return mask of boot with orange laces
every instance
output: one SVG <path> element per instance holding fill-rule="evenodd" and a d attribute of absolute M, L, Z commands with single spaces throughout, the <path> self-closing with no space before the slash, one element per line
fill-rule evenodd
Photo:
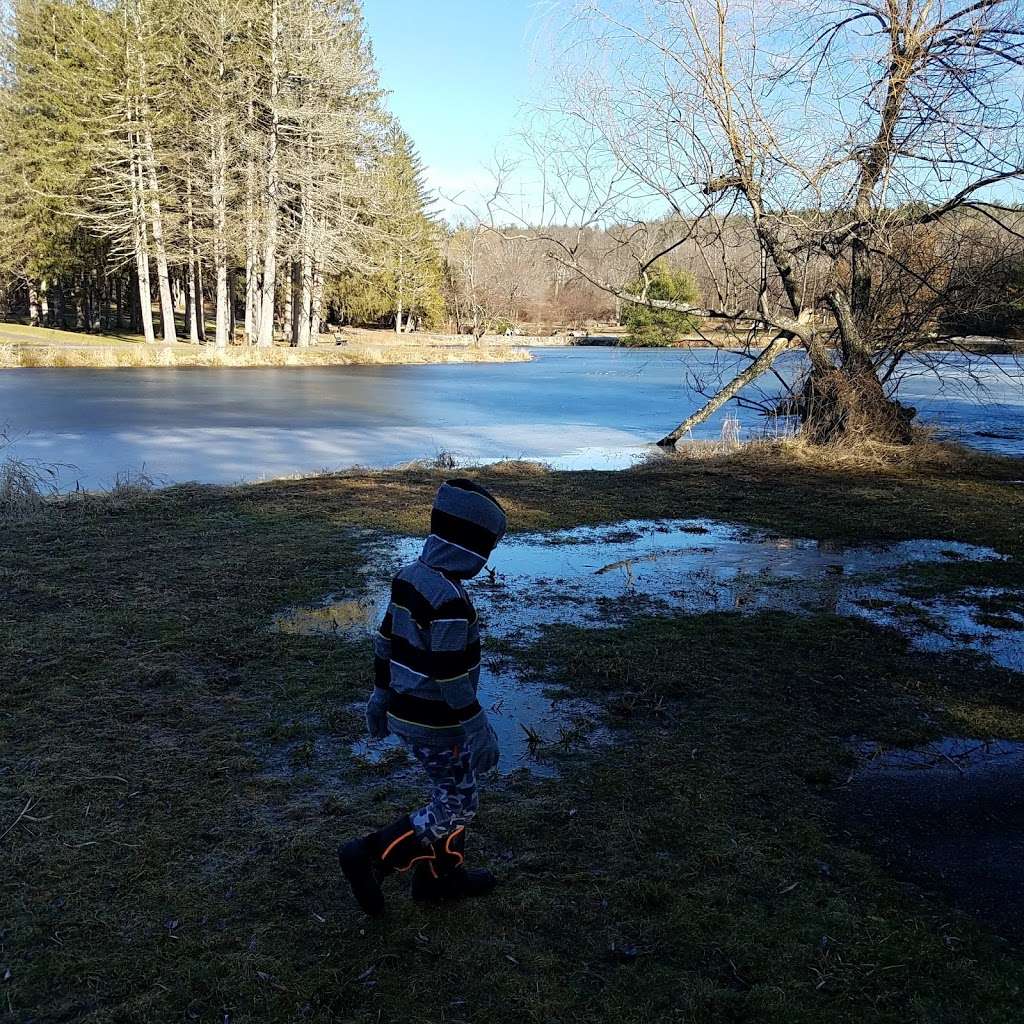
<path fill-rule="evenodd" d="M 461 826 L 445 837 L 432 845 L 433 858 L 416 863 L 412 879 L 411 894 L 414 900 L 422 902 L 441 902 L 488 895 L 496 886 L 497 880 L 489 870 L 478 868 L 466 868 L 465 863 L 465 828 Z"/>
<path fill-rule="evenodd" d="M 419 838 L 408 815 L 404 815 L 390 825 L 366 836 L 349 841 L 339 849 L 339 860 L 344 874 L 360 907 L 369 916 L 379 916 L 384 912 L 385 904 L 381 883 L 389 875 L 395 872 L 403 872 L 422 862 L 434 860 L 436 855 L 432 847 Z"/>

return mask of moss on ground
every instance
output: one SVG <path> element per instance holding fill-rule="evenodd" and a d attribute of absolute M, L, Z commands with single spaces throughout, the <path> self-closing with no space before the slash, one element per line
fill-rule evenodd
<path fill-rule="evenodd" d="M 427 913 L 398 899 L 386 922 L 365 922 L 338 885 L 332 850 L 339 840 L 406 807 L 420 792 L 414 781 L 353 762 L 348 753 L 369 679 L 366 650 L 331 638 L 281 635 L 267 629 L 273 611 L 332 592 L 357 592 L 373 566 L 375 531 L 423 531 L 438 472 L 349 474 L 239 488 L 180 487 L 156 494 L 90 500 L 4 526 L 0 563 L 0 751 L 0 1012 L 12 1021 L 649 1021 L 1009 1021 L 1019 1019 L 1024 957 L 940 903 L 899 885 L 830 822 L 828 788 L 849 766 L 840 737 L 917 738 L 925 728 L 1024 736 L 1019 677 L 968 658 L 913 654 L 895 634 L 837 618 L 774 614 L 639 620 L 622 629 L 592 632 L 557 626 L 518 658 L 602 702 L 623 731 L 620 745 L 565 757 L 561 782 L 516 776 L 489 792 L 472 847 L 506 878 L 499 895 L 476 906 Z M 669 461 L 628 473 L 547 473 L 525 464 L 496 467 L 478 474 L 502 496 L 519 531 L 658 516 L 722 518 L 791 534 L 848 540 L 938 537 L 993 546 L 1014 559 L 984 567 L 993 584 L 1021 586 L 1021 469 L 1010 462 L 957 473 L 860 474 L 742 458 L 711 463 Z M 964 585 L 954 565 L 929 583 L 937 590 Z"/>

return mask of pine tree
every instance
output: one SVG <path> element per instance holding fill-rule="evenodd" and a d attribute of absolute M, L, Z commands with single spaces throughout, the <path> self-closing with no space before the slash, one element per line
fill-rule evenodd
<path fill-rule="evenodd" d="M 398 125 L 392 123 L 384 137 L 378 159 L 374 227 L 363 263 L 371 272 L 362 269 L 342 275 L 331 295 L 348 319 L 358 322 L 376 322 L 389 319 L 397 332 L 410 331 L 417 320 L 433 324 L 443 320 L 445 310 L 442 247 L 443 230 L 428 214 L 431 203 L 425 184 L 422 163 L 411 141 Z"/>
<path fill-rule="evenodd" d="M 93 284 L 108 260 L 107 245 L 87 230 L 77 214 L 79 199 L 93 173 L 89 126 L 100 108 L 95 70 L 89 69 L 76 42 L 84 36 L 93 40 L 102 34 L 99 22 L 88 5 L 69 5 L 58 0 L 16 0 L 3 39 L 3 78 L 0 90 L 0 270 L 27 283 L 31 298 L 30 315 L 35 322 L 63 323 L 67 305 L 75 326 L 85 327 L 84 286 Z"/>
<path fill-rule="evenodd" d="M 426 215 L 419 165 L 405 137 L 390 135 L 357 0 L 15 0 L 5 38 L 0 94 L 0 271 L 28 284 L 34 319 L 44 318 L 47 290 L 71 294 L 77 323 L 108 325 L 112 300 L 119 320 L 135 293 L 133 323 L 153 342 L 153 298 L 157 298 L 164 341 L 177 339 L 176 312 L 184 312 L 185 336 L 192 342 L 204 341 L 206 303 L 212 301 L 215 343 L 223 348 L 233 337 L 235 277 L 244 275 L 245 340 L 271 346 L 280 323 L 291 342 L 306 346 L 318 338 L 327 287 L 340 278 L 368 280 L 378 275 L 389 305 L 424 317 L 437 307 L 435 227 Z"/>
<path fill-rule="evenodd" d="M 443 309 L 442 286 L 443 279 L 438 227 L 429 217 L 429 200 L 425 185 L 422 163 L 409 137 L 397 125 L 391 132 L 383 165 L 382 179 L 387 200 L 388 212 L 381 222 L 385 236 L 384 280 L 386 292 L 391 295 L 397 333 L 408 329 L 417 317 L 429 320 L 438 320 Z M 403 327 L 403 315 L 409 318 Z"/>

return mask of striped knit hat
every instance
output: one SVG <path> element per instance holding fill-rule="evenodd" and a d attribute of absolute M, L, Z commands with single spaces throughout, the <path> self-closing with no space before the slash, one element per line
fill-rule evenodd
<path fill-rule="evenodd" d="M 491 553 L 503 536 L 507 527 L 506 515 L 501 505 L 486 489 L 467 479 L 447 480 L 438 490 L 431 515 L 431 533 L 427 540 L 421 559 L 433 568 L 465 579 L 475 575 L 484 567 Z"/>

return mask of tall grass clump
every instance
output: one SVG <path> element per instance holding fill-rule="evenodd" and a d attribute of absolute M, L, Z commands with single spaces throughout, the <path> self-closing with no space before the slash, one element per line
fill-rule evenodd
<path fill-rule="evenodd" d="M 39 511 L 46 500 L 58 492 L 58 473 L 60 467 L 18 457 L 12 452 L 13 440 L 6 431 L 0 430 L 0 518 L 19 518 Z"/>

